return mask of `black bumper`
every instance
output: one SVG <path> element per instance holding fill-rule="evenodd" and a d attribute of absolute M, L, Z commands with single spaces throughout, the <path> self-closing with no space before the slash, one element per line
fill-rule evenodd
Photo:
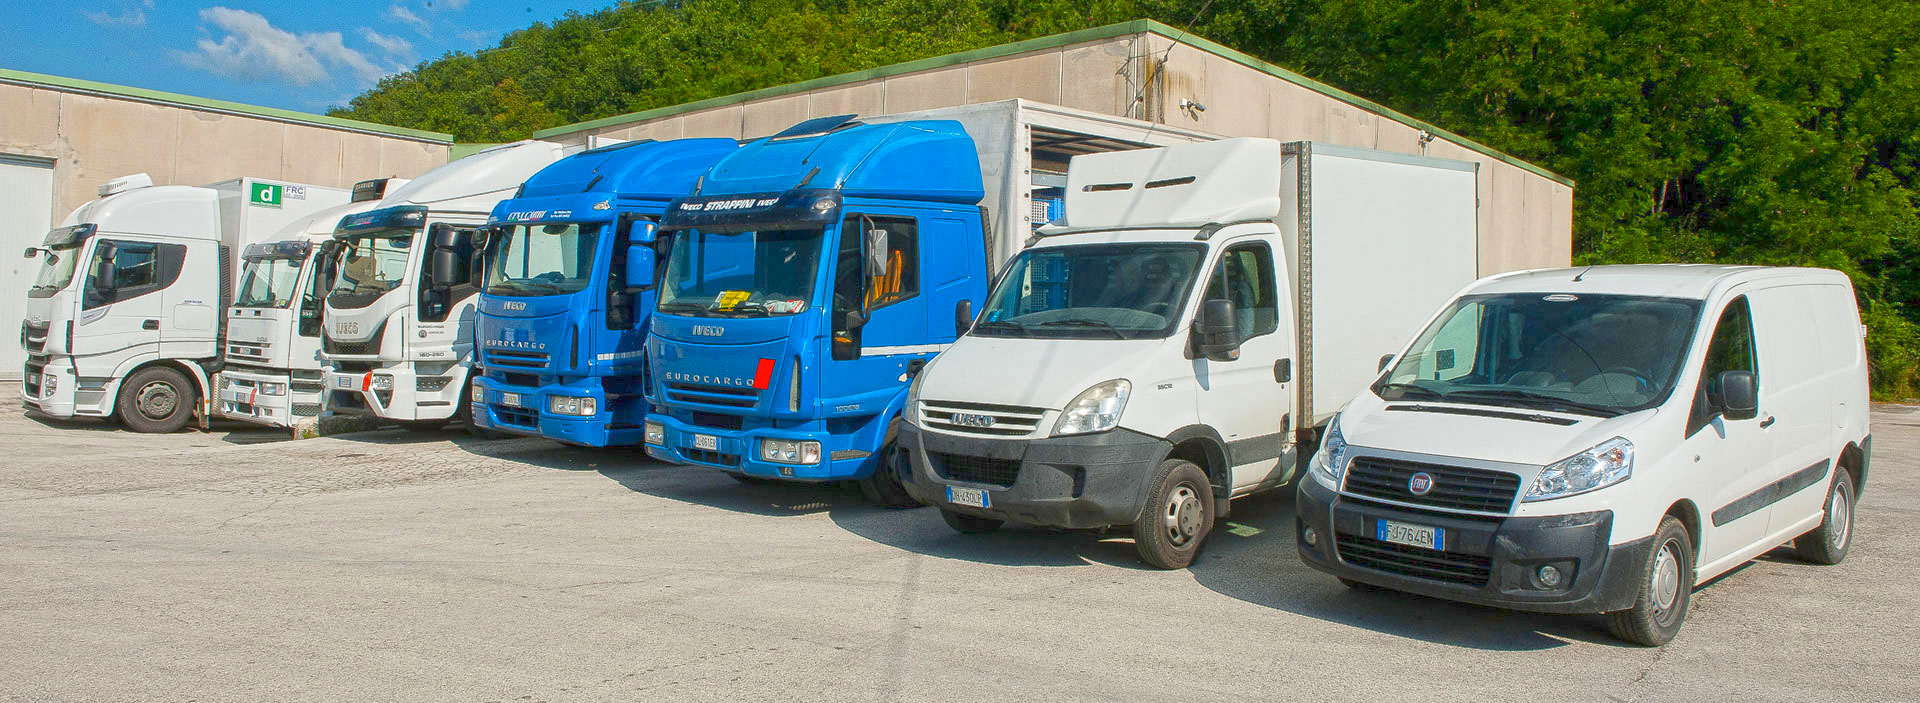
<path fill-rule="evenodd" d="M 1519 518 L 1456 518 L 1429 511 L 1413 511 L 1340 495 L 1309 476 L 1302 479 L 1296 503 L 1296 545 L 1303 562 L 1318 570 L 1359 582 L 1422 595 L 1513 610 L 1552 613 L 1603 613 L 1632 607 L 1652 538 L 1610 546 L 1612 513 L 1608 511 L 1559 516 Z M 1443 552 L 1386 544 L 1375 539 L 1377 522 L 1383 519 L 1441 528 L 1447 533 Z M 1537 570 L 1551 564 L 1563 574 L 1560 585 L 1549 588 L 1537 581 Z M 1317 531 L 1318 544 L 1308 546 L 1304 534 L 1309 527 Z"/>
<path fill-rule="evenodd" d="M 992 439 L 960 437 L 926 431 L 904 424 L 897 438 L 898 446 L 909 454 L 911 473 L 902 481 L 909 493 L 924 503 L 957 512 L 1027 524 L 1074 529 L 1084 529 L 1133 524 L 1147 500 L 1148 480 L 1172 447 L 1164 440 L 1121 429 L 1090 435 L 1041 439 Z M 954 504 L 948 501 L 947 486 L 986 490 L 990 505 L 985 509 Z M 955 458 L 978 465 L 990 463 L 998 468 L 987 481 L 979 471 L 970 473 L 958 467 Z"/>

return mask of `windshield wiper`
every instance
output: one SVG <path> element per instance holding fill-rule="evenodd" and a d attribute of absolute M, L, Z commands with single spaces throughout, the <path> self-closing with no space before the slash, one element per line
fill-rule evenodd
<path fill-rule="evenodd" d="M 1624 410 L 1608 406 L 1582 402 L 1562 397 L 1534 392 L 1512 389 L 1470 389 L 1445 393 L 1444 398 L 1450 400 L 1457 398 L 1482 398 L 1505 399 L 1524 401 L 1536 408 L 1565 411 L 1602 417 L 1614 417 L 1625 414 Z"/>
<path fill-rule="evenodd" d="M 1430 388 L 1410 383 L 1389 382 L 1381 385 L 1379 391 L 1398 391 L 1403 398 L 1411 394 L 1416 394 L 1426 398 L 1437 399 L 1443 398 L 1443 394 Z"/>
<path fill-rule="evenodd" d="M 1111 324 L 1103 321 L 1090 319 L 1064 319 L 1039 323 L 1035 326 L 1042 327 L 1056 326 L 1067 327 L 1099 327 L 1111 332 L 1116 339 L 1127 339 L 1126 334 Z"/>
<path fill-rule="evenodd" d="M 1024 337 L 1030 336 L 1023 324 L 1017 322 L 996 320 L 981 322 L 976 324 L 975 329 L 985 330 L 990 327 L 1004 327 L 1009 328 L 1018 333 Z"/>
<path fill-rule="evenodd" d="M 706 311 L 707 306 L 695 303 L 661 303 L 658 307 L 658 311 L 663 312 L 701 313 Z"/>

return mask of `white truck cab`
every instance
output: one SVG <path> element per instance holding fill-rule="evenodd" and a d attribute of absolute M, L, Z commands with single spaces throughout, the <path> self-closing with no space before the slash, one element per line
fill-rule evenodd
<path fill-rule="evenodd" d="M 1427 326 L 1335 420 L 1299 488 L 1297 546 L 1303 561 L 1352 585 L 1370 585 L 1516 610 L 1608 614 L 1611 628 L 1622 639 L 1653 646 L 1671 640 L 1684 622 L 1692 588 L 1790 540 L 1805 559 L 1829 565 L 1844 559 L 1852 539 L 1852 506 L 1866 479 L 1870 449 L 1864 332 L 1848 277 L 1831 270 L 1683 265 L 1641 265 L 1525 272 L 1484 279 L 1442 307 Z"/>
<path fill-rule="evenodd" d="M 513 195 L 525 179 L 574 149 L 549 142 L 528 140 L 489 149 L 443 165 L 389 192 L 373 210 L 341 219 L 326 275 L 334 282 L 325 299 L 321 358 L 326 368 L 324 411 L 394 420 L 411 429 L 439 429 L 468 408 L 468 377 L 473 354 L 472 326 L 477 289 L 470 279 L 474 231 L 485 224 L 495 204 Z M 436 285 L 431 275 L 436 259 L 449 268 L 449 285 Z"/>
<path fill-rule="evenodd" d="M 136 432 L 170 432 L 182 428 L 197 411 L 203 419 L 211 415 L 212 377 L 217 372 L 240 250 L 310 212 L 347 202 L 343 189 L 242 178 L 201 186 L 155 186 L 145 173 L 112 180 L 98 189 L 100 198 L 80 206 L 26 256 L 41 256 L 44 262 L 29 298 L 22 335 L 28 355 L 22 393 L 27 406 L 53 417 L 112 417 Z"/>
<path fill-rule="evenodd" d="M 374 209 L 386 190 L 405 184 L 405 179 L 385 178 L 359 182 L 353 189 L 352 202 L 322 210 L 290 223 L 268 241 L 250 244 L 242 251 L 240 280 L 228 313 L 228 331 L 218 383 L 216 414 L 226 418 L 298 431 L 315 423 L 321 410 L 323 371 L 319 356 L 322 332 L 323 299 L 332 282 L 326 277 L 327 259 L 335 246 L 334 232 L 341 219 Z"/>
<path fill-rule="evenodd" d="M 1045 227 L 1005 266 L 972 327 L 914 377 L 899 441 L 912 472 L 902 483 L 961 532 L 988 532 L 1008 521 L 1066 528 L 1131 526 L 1141 559 L 1160 568 L 1186 567 L 1233 498 L 1287 485 L 1321 425 L 1377 372 L 1372 362 L 1417 328 L 1431 307 L 1475 279 L 1475 170 L 1471 164 L 1306 143 L 1234 139 L 1074 157 L 1069 169 L 1064 219 Z"/>

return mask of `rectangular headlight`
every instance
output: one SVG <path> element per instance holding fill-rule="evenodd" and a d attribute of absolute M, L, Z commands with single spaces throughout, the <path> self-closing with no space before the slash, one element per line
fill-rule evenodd
<path fill-rule="evenodd" d="M 287 390 L 286 384 L 274 382 L 261 382 L 258 387 L 261 395 L 278 396 L 285 395 Z"/>
<path fill-rule="evenodd" d="M 820 462 L 821 450 L 819 441 L 805 440 L 798 441 L 767 438 L 761 440 L 761 456 L 763 460 L 775 463 L 803 465 L 816 464 Z"/>
<path fill-rule="evenodd" d="M 579 416 L 591 416 L 597 413 L 597 400 L 590 397 L 557 396 L 549 396 L 549 411 L 556 414 Z"/>
<path fill-rule="evenodd" d="M 374 375 L 370 377 L 369 386 L 372 390 L 385 391 L 389 391 L 393 389 L 394 385 L 394 377 L 387 375 Z"/>
<path fill-rule="evenodd" d="M 483 387 L 477 384 L 471 386 L 470 398 L 471 402 L 478 403 L 483 403 L 485 399 L 485 391 Z"/>
<path fill-rule="evenodd" d="M 652 421 L 647 421 L 644 426 L 644 443 L 649 445 L 660 446 L 665 446 L 665 433 L 664 426 L 660 423 Z"/>

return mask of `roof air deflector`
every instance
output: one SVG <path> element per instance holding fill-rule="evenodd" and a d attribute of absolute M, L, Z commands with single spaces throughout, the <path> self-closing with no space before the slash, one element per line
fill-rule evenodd
<path fill-rule="evenodd" d="M 855 120 L 858 114 L 845 114 L 835 116 L 823 117 L 806 120 L 792 126 L 772 136 L 775 140 L 824 134 L 842 128 L 858 124 Z"/>

